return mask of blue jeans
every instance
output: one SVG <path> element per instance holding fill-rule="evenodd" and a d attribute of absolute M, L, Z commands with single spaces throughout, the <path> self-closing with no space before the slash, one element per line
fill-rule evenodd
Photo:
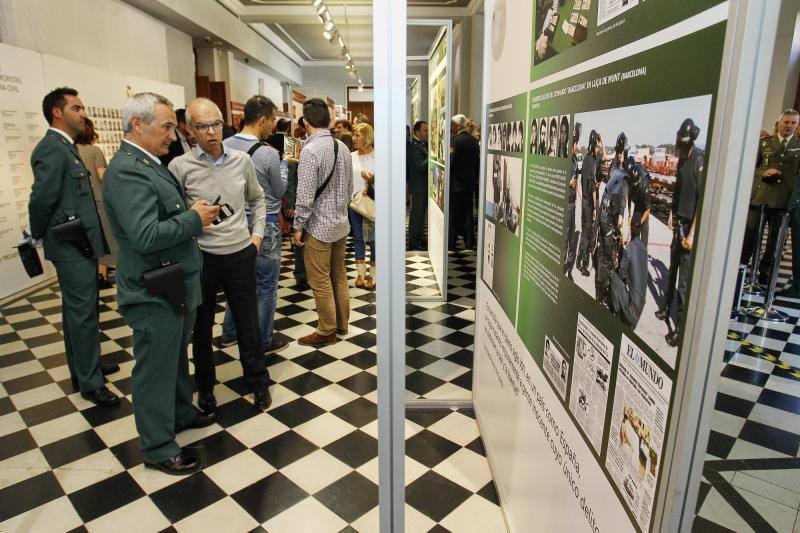
<path fill-rule="evenodd" d="M 364 217 L 352 209 L 348 208 L 349 219 L 352 228 L 355 253 L 355 260 L 363 260 L 366 256 L 366 244 L 364 240 L 363 223 L 364 225 Z M 374 240 L 368 243 L 370 247 L 370 260 L 375 263 L 375 247 Z"/>
<path fill-rule="evenodd" d="M 278 282 L 280 270 L 281 238 L 279 222 L 267 221 L 262 243 L 256 258 L 256 282 L 258 301 L 259 324 L 261 333 L 262 347 L 266 349 L 272 342 L 274 315 L 276 306 Z M 226 305 L 226 309 L 223 323 L 222 338 L 227 340 L 236 338 L 236 328 L 230 308 Z"/>

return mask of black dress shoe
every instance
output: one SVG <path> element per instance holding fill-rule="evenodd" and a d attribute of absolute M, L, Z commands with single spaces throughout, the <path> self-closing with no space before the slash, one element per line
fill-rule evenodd
<path fill-rule="evenodd" d="M 104 376 L 118 372 L 120 369 L 119 365 L 113 363 L 109 364 L 105 363 L 101 363 L 100 366 L 101 372 Z"/>
<path fill-rule="evenodd" d="M 272 402 L 271 394 L 269 392 L 269 388 L 264 389 L 254 393 L 254 404 L 255 408 L 261 411 L 265 411 L 271 406 Z"/>
<path fill-rule="evenodd" d="M 206 414 L 198 412 L 197 416 L 191 421 L 187 427 L 187 429 L 192 429 L 203 428 L 209 426 L 213 424 L 217 421 L 217 413 L 213 412 Z"/>
<path fill-rule="evenodd" d="M 669 307 L 663 307 L 656 311 L 655 315 L 658 320 L 666 320 L 669 316 Z"/>
<path fill-rule="evenodd" d="M 785 298 L 800 298 L 800 288 L 797 288 L 791 285 L 789 287 L 783 290 L 777 292 L 777 296 Z"/>
<path fill-rule="evenodd" d="M 672 347 L 676 347 L 678 343 L 678 333 L 675 331 L 670 331 L 665 337 L 665 339 L 668 345 Z"/>
<path fill-rule="evenodd" d="M 164 461 L 157 463 L 151 463 L 145 462 L 145 467 L 159 470 L 167 474 L 174 475 L 187 475 L 195 473 L 200 470 L 200 464 L 194 457 L 185 456 L 182 452 L 177 455 Z"/>
<path fill-rule="evenodd" d="M 198 398 L 198 406 L 204 415 L 210 415 L 216 412 L 217 408 L 216 400 L 212 392 L 208 394 L 200 395 Z"/>
<path fill-rule="evenodd" d="M 88 392 L 82 392 L 81 396 L 99 406 L 114 406 L 119 404 L 120 400 L 118 396 L 103 385 L 102 387 Z"/>

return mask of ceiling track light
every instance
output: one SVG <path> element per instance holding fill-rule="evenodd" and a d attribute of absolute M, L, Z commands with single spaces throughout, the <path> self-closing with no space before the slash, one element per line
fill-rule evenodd
<path fill-rule="evenodd" d="M 322 0 L 312 0 L 312 6 L 317 9 L 322 2 Z"/>
<path fill-rule="evenodd" d="M 318 7 L 317 12 L 319 15 L 323 15 L 328 10 L 327 6 L 323 3 Z"/>
<path fill-rule="evenodd" d="M 323 36 L 332 45 L 338 45 L 341 49 L 341 56 L 347 61 L 345 69 L 351 77 L 358 80 L 359 90 L 363 90 L 363 84 L 347 47 L 344 39 L 336 27 L 331 13 L 324 0 L 309 0 L 316 13 L 317 19 L 324 27 Z"/>

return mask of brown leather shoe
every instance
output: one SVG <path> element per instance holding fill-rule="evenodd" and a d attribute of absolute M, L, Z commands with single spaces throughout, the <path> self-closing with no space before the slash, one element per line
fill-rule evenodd
<path fill-rule="evenodd" d="M 376 282 L 372 276 L 367 276 L 363 283 L 363 288 L 367 290 L 375 290 L 376 286 Z"/>
<path fill-rule="evenodd" d="M 334 344 L 338 341 L 335 333 L 326 336 L 320 335 L 316 332 L 301 338 L 298 340 L 298 344 L 305 346 L 310 346 L 318 348 Z"/>

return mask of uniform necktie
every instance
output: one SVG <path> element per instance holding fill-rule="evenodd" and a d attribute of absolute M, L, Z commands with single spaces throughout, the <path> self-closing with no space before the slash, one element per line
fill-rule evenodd
<path fill-rule="evenodd" d="M 785 151 L 786 148 L 788 143 L 788 139 L 787 138 L 783 138 L 781 142 L 782 146 Z"/>

